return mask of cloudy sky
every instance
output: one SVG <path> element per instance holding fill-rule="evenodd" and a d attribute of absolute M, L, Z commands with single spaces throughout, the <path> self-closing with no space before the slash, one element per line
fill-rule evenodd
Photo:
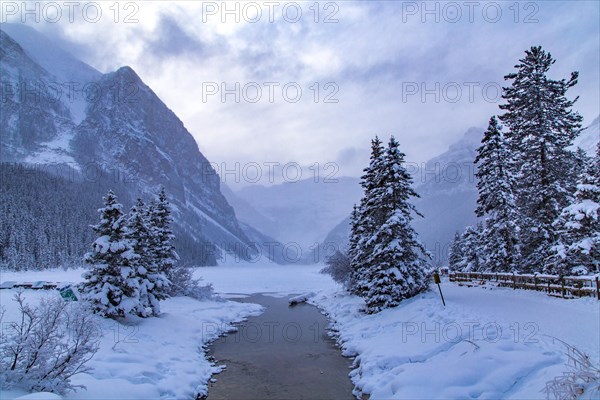
<path fill-rule="evenodd" d="M 129 64 L 179 117 L 196 139 L 202 152 L 212 161 L 232 166 L 235 162 L 297 162 L 303 165 L 338 163 L 343 175 L 357 175 L 367 162 L 370 137 L 396 135 L 411 161 L 422 162 L 442 152 L 471 126 L 485 127 L 490 116 L 498 112 L 499 88 L 526 48 L 540 44 L 557 59 L 550 76 L 567 79 L 571 71 L 580 70 L 580 83 L 570 94 L 581 96 L 576 108 L 589 124 L 599 113 L 600 3 L 596 1 L 482 2 L 343 1 L 333 2 L 205 2 L 195 1 L 97 2 L 85 8 L 82 2 L 70 9 L 63 6 L 58 19 L 52 6 L 41 5 L 39 23 L 6 5 L 23 3 L 2 1 L 3 20 L 12 21 L 25 17 L 26 23 L 62 42 L 62 46 L 100 71 L 108 72 Z M 102 15 L 98 15 L 96 6 L 101 5 Z"/>

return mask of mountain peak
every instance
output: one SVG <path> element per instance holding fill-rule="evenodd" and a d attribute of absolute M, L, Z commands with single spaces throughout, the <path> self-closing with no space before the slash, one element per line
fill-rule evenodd
<path fill-rule="evenodd" d="M 78 59 L 51 40 L 42 33 L 24 24 L 6 23 L 1 23 L 0 29 L 10 36 L 27 54 L 30 58 L 55 77 L 64 82 L 78 82 L 84 84 L 98 80 L 102 74 L 94 68 Z"/>
<path fill-rule="evenodd" d="M 134 79 L 137 81 L 141 80 L 140 78 L 134 70 L 129 66 L 123 66 L 118 69 L 115 72 L 116 75 L 121 76 L 128 78 Z"/>
<path fill-rule="evenodd" d="M 474 127 L 470 127 L 463 135 L 461 139 L 454 143 L 449 146 L 449 151 L 454 151 L 467 149 L 476 149 L 480 145 L 483 135 L 484 130 L 482 128 Z"/>

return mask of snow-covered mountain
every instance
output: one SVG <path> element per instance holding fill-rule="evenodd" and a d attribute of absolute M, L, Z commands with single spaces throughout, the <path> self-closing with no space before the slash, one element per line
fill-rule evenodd
<path fill-rule="evenodd" d="M 296 262 L 301 255 L 299 251 L 294 247 L 286 246 L 275 238 L 264 233 L 272 231 L 276 222 L 264 216 L 246 201 L 234 193 L 226 184 L 221 184 L 221 191 L 229 203 L 234 209 L 239 220 L 241 228 L 250 239 L 254 243 L 258 246 L 260 252 L 257 256 L 256 261 L 263 259 L 268 259 L 280 264 L 288 264 Z M 260 226 L 260 231 L 255 228 Z"/>
<path fill-rule="evenodd" d="M 447 258 L 449 247 L 456 231 L 463 231 L 466 226 L 476 223 L 476 217 L 474 213 L 476 206 L 477 195 L 474 160 L 483 135 L 484 129 L 478 128 L 469 128 L 459 141 L 451 145 L 447 151 L 425 163 L 414 176 L 416 191 L 421 197 L 415 201 L 415 205 L 425 218 L 415 218 L 414 226 L 424 243 L 427 249 L 431 252 L 435 262 L 444 262 Z"/>
<path fill-rule="evenodd" d="M 345 247 L 349 231 L 349 216 L 353 205 L 360 201 L 362 193 L 358 178 L 342 177 L 335 183 L 315 182 L 311 179 L 274 185 L 269 187 L 257 185 L 245 187 L 235 194 L 228 189 L 223 193 L 235 209 L 240 220 L 253 226 L 284 243 L 295 242 L 302 246 L 303 255 L 302 260 L 308 263 L 322 260 L 336 249 Z M 413 175 L 415 188 L 422 197 L 415 200 L 415 206 L 426 218 L 416 218 L 414 224 L 428 250 L 432 252 L 436 261 L 446 259 L 448 248 L 456 230 L 461 231 L 467 226 L 476 222 L 474 212 L 477 196 L 474 161 L 477 149 L 483 136 L 483 129 L 471 128 L 464 134 L 463 138 L 454 144 L 444 153 L 417 167 L 413 164 L 406 166 Z"/>
<path fill-rule="evenodd" d="M 586 151 L 587 155 L 591 157 L 595 154 L 597 145 L 600 140 L 600 116 L 598 116 L 580 135 L 574 142 L 572 148 L 575 149 L 579 147 Z"/>
<path fill-rule="evenodd" d="M 55 83 L 64 84 L 71 82 L 81 85 L 76 90 L 70 91 L 63 85 L 62 101 L 70 111 L 74 122 L 80 123 L 85 116 L 86 101 L 80 92 L 85 84 L 89 84 L 101 79 L 102 73 L 85 63 L 77 59 L 47 38 L 28 26 L 21 24 L 2 24 L 1 28 L 24 49 L 28 56 L 40 66 L 53 75 Z"/>
<path fill-rule="evenodd" d="M 94 174 L 106 174 L 124 182 L 132 195 L 155 193 L 159 185 L 164 185 L 171 196 L 178 228 L 200 244 L 207 240 L 222 249 L 248 255 L 251 242 L 238 223 L 234 211 L 220 191 L 219 177 L 199 150 L 197 144 L 182 122 L 139 77 L 130 67 L 123 67 L 114 72 L 102 74 L 65 52 L 41 34 L 26 26 L 3 24 L 0 31 L 0 68 L 4 95 L 0 120 L 0 157 L 3 162 L 18 162 L 37 165 L 60 164 L 67 165 L 83 179 L 94 179 Z M 73 82 L 77 85 L 69 97 L 66 82 Z"/>
<path fill-rule="evenodd" d="M 228 197 L 235 209 L 241 221 L 246 222 L 263 232 L 285 244 L 290 243 L 297 243 L 305 250 L 323 240 L 331 228 L 337 224 L 351 212 L 353 204 L 359 200 L 362 194 L 362 190 L 358 183 L 358 178 L 341 177 L 332 181 L 328 181 L 309 179 L 284 183 L 267 187 L 258 185 L 244 187 L 235 194 L 236 198 Z"/>

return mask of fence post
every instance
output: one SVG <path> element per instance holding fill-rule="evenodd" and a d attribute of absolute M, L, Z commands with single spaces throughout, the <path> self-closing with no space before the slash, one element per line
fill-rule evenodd
<path fill-rule="evenodd" d="M 516 290 L 516 276 L 514 272 L 513 275 L 513 289 Z"/>
<path fill-rule="evenodd" d="M 565 298 L 565 284 L 564 277 L 562 277 L 560 278 L 561 284 L 562 298 Z"/>
<path fill-rule="evenodd" d="M 598 276 L 595 277 L 596 289 L 597 295 L 597 299 L 600 300 L 600 289 L 599 280 Z"/>
<path fill-rule="evenodd" d="M 534 275 L 534 287 L 535 291 L 538 291 L 537 279 L 537 275 Z"/>

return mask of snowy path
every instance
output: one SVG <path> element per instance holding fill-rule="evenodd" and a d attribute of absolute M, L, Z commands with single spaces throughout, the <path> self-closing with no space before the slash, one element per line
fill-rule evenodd
<path fill-rule="evenodd" d="M 241 324 L 238 331 L 214 342 L 210 347 L 209 354 L 213 355 L 218 364 L 224 363 L 228 368 L 215 377 L 217 381 L 209 386 L 209 400 L 226 399 L 281 399 L 353 399 L 352 392 L 353 386 L 348 376 L 351 361 L 342 356 L 334 341 L 327 334 L 328 320 L 313 306 L 305 304 L 289 307 L 287 298 L 275 298 L 270 296 L 252 295 L 241 301 L 257 303 L 265 307 L 264 313 Z"/>

